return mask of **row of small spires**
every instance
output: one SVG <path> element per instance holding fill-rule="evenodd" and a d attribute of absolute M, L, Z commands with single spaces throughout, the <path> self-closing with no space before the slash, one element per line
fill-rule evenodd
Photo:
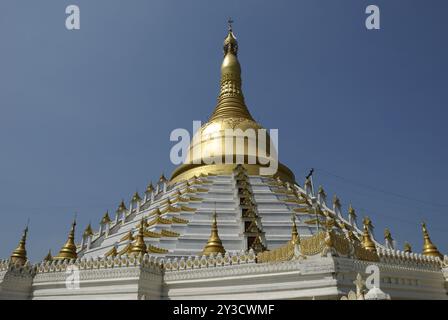
<path fill-rule="evenodd" d="M 363 228 L 362 239 L 365 247 L 371 250 L 375 249 L 375 244 L 371 237 L 371 234 L 374 228 L 371 219 L 366 215 L 363 220 Z M 426 224 L 422 221 L 422 229 L 424 238 L 423 253 L 424 255 L 441 257 L 442 256 L 435 245 L 431 242 L 427 229 Z M 393 240 L 390 230 L 386 227 L 384 234 L 387 249 L 394 249 Z M 333 208 L 336 214 L 340 217 L 342 217 L 341 212 L 341 203 L 337 195 L 333 195 Z M 314 196 L 314 188 L 309 175 L 305 180 L 304 187 L 306 193 Z M 349 218 L 349 223 L 356 227 L 356 215 L 355 210 L 350 203 L 348 210 Z M 322 186 L 319 186 L 318 191 L 318 200 L 326 205 L 326 194 Z M 404 252 L 412 252 L 411 245 L 407 242 L 404 243 Z"/>
<path fill-rule="evenodd" d="M 53 257 L 50 249 L 44 260 L 44 261 L 72 259 L 77 259 L 77 248 L 75 242 L 75 235 L 76 219 L 74 219 L 69 234 L 68 239 L 59 252 L 57 256 Z M 210 237 L 204 248 L 203 253 L 206 255 L 219 252 L 223 254 L 226 253 L 218 234 L 216 210 L 213 215 L 213 220 Z M 28 225 L 25 229 L 18 246 L 13 252 L 11 256 L 11 262 L 15 264 L 23 265 L 27 262 L 26 241 L 28 230 Z M 144 219 L 142 218 L 135 241 L 131 247 L 130 252 L 132 254 L 143 254 L 147 252 L 147 247 L 144 240 Z M 93 231 L 90 222 L 83 234 L 85 236 L 89 236 L 93 235 Z M 111 222 L 107 211 L 101 222 L 106 223 Z M 162 174 L 159 180 L 159 183 L 165 183 L 169 181 Z M 133 201 L 140 201 L 141 199 L 136 191 L 133 197 Z M 151 192 L 155 190 L 151 182 L 147 188 L 147 192 Z M 119 206 L 119 210 L 127 210 L 123 200 Z"/>
<path fill-rule="evenodd" d="M 50 251 L 44 259 L 45 260 L 77 259 L 77 248 L 75 242 L 75 234 L 76 218 L 72 224 L 67 241 L 61 249 L 58 255 L 53 258 Z M 209 239 L 203 250 L 203 254 L 218 253 L 226 253 L 219 236 L 216 215 L 216 210 L 213 215 L 213 221 L 211 229 L 211 234 Z M 17 248 L 13 252 L 11 256 L 11 262 L 24 265 L 27 260 L 26 248 L 25 247 L 28 230 L 27 225 Z M 370 231 L 373 227 L 370 219 L 366 217 L 363 222 L 362 244 L 365 249 L 372 251 L 376 251 L 376 247 L 374 242 L 371 237 Z M 429 256 L 442 257 L 436 246 L 432 243 L 425 223 L 422 223 L 422 230 L 424 239 L 423 254 Z M 131 253 L 145 253 L 147 249 L 144 239 L 144 224 L 142 219 L 137 237 L 135 242 L 131 248 Z M 293 219 L 292 236 L 291 241 L 298 242 L 299 238 L 294 215 Z M 392 239 L 390 231 L 386 228 L 385 233 L 385 239 L 391 243 Z M 84 232 L 84 235 L 92 235 L 93 233 L 90 223 Z M 405 243 L 404 252 L 412 252 L 411 247 L 409 243 Z M 335 196 L 332 201 L 336 206 L 340 205 L 339 199 Z M 159 183 L 166 183 L 168 180 L 162 175 L 159 180 Z M 110 222 L 107 211 L 105 217 L 103 217 L 102 222 Z M 349 214 L 355 215 L 354 210 L 350 204 L 349 210 Z M 154 190 L 151 182 L 147 189 L 151 192 Z M 135 200 L 141 200 L 137 192 L 134 196 Z M 308 177 L 305 182 L 305 186 L 311 184 Z M 319 187 L 319 193 L 325 195 L 322 187 Z M 119 207 L 125 207 L 123 200 Z"/>
<path fill-rule="evenodd" d="M 52 257 L 50 250 L 44 260 L 44 261 L 59 260 L 69 260 L 77 258 L 77 248 L 75 242 L 75 234 L 76 220 L 74 220 L 71 227 L 67 240 L 59 252 L 58 256 Z M 216 210 L 213 215 L 213 220 L 211 230 L 211 234 L 208 241 L 204 247 L 203 252 L 204 255 L 208 255 L 214 253 L 220 253 L 224 254 L 225 250 L 219 237 L 217 223 Z M 13 264 L 23 265 L 27 262 L 26 242 L 28 230 L 26 226 L 18 246 L 13 252 L 10 259 Z M 138 232 L 135 240 L 130 249 L 130 254 L 145 254 L 147 251 L 147 247 L 144 238 L 144 229 L 145 225 L 143 217 L 139 225 Z"/>
<path fill-rule="evenodd" d="M 44 259 L 44 261 L 59 260 L 69 260 L 77 258 L 76 246 L 74 241 L 75 237 L 75 232 L 76 220 L 74 220 L 71 227 L 67 240 L 57 256 L 52 257 L 50 251 Z M 218 253 L 225 254 L 226 251 L 219 236 L 216 211 L 213 213 L 213 219 L 210 236 L 203 250 L 203 255 L 217 254 Z M 27 262 L 26 241 L 28 230 L 26 226 L 18 246 L 13 252 L 10 259 L 13 264 L 23 265 Z M 142 218 L 135 241 L 130 248 L 130 254 L 145 254 L 148 250 L 144 238 L 144 219 Z M 443 256 L 438 250 L 431 240 L 425 223 L 422 223 L 422 229 L 424 241 L 423 250 L 423 255 L 442 258 Z M 365 223 L 361 241 L 362 246 L 367 250 L 376 252 L 376 247 L 371 237 L 368 227 Z M 296 223 L 295 215 L 293 215 L 292 222 L 291 242 L 294 244 L 300 243 L 300 239 Z M 404 252 L 411 252 L 410 246 L 404 247 Z"/>

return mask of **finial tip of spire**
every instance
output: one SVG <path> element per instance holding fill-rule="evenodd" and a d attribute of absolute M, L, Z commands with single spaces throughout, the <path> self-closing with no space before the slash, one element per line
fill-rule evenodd
<path fill-rule="evenodd" d="M 231 17 L 229 17 L 227 23 L 228 21 L 228 28 L 229 32 L 232 32 L 233 28 L 232 30 L 232 23 L 234 22 Z"/>

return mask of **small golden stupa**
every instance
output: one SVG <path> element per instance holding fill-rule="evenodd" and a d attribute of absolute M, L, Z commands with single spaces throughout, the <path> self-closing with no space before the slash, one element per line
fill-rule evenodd
<path fill-rule="evenodd" d="M 76 219 L 74 219 L 71 228 L 67 241 L 64 245 L 59 252 L 59 254 L 52 259 L 56 260 L 75 259 L 77 258 L 77 248 L 75 242 L 74 243 L 75 237 L 75 233 Z"/>
<path fill-rule="evenodd" d="M 211 230 L 211 234 L 208 241 L 203 250 L 203 255 L 216 254 L 218 253 L 225 254 L 225 250 L 219 237 L 217 224 L 216 211 L 215 211 L 213 215 L 213 221 Z"/>
<path fill-rule="evenodd" d="M 26 263 L 27 259 L 26 245 L 26 241 L 28 230 L 28 225 L 24 230 L 22 237 L 17 247 L 13 252 L 10 258 L 11 263 L 22 266 Z"/>
<path fill-rule="evenodd" d="M 425 223 L 423 221 L 422 226 L 422 230 L 424 239 L 423 250 L 423 255 L 432 256 L 441 258 L 442 254 L 438 251 L 437 247 L 433 244 L 431 240 Z"/>

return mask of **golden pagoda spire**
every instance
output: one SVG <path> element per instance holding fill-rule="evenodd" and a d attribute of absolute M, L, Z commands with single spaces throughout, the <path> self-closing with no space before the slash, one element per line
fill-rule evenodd
<path fill-rule="evenodd" d="M 367 250 L 376 252 L 376 247 L 374 243 L 371 238 L 367 221 L 365 220 L 364 224 L 364 228 L 362 236 L 362 247 Z"/>
<path fill-rule="evenodd" d="M 223 47 L 224 57 L 221 69 L 221 86 L 220 93 L 218 97 L 218 103 L 209 121 L 213 121 L 219 118 L 244 118 L 254 121 L 245 104 L 241 86 L 241 69 L 240 64 L 237 58 L 238 50 L 238 44 L 231 25 L 233 22 L 230 18 L 228 22 L 229 23 L 228 34 L 224 41 Z"/>
<path fill-rule="evenodd" d="M 292 230 L 291 243 L 294 244 L 300 244 L 300 238 L 297 229 L 296 221 L 296 217 L 294 213 L 292 215 L 292 221 L 293 225 L 292 226 Z"/>
<path fill-rule="evenodd" d="M 433 244 L 429 236 L 429 234 L 425 223 L 423 221 L 422 225 L 422 229 L 424 240 L 423 251 L 423 255 L 432 256 L 441 258 L 442 254 L 438 251 L 437 247 Z"/>
<path fill-rule="evenodd" d="M 213 221 L 211 230 L 211 234 L 208 241 L 203 250 L 203 255 L 215 254 L 219 253 L 224 254 L 225 250 L 219 237 L 217 224 L 216 209 L 213 215 Z"/>
<path fill-rule="evenodd" d="M 26 244 L 27 235 L 28 231 L 28 227 L 27 225 L 25 229 L 24 229 L 22 237 L 17 247 L 13 252 L 10 258 L 10 261 L 14 264 L 22 265 L 22 266 L 26 263 L 27 259 Z"/>
<path fill-rule="evenodd" d="M 131 246 L 130 253 L 135 255 L 144 254 L 147 252 L 147 248 L 146 244 L 144 240 L 144 229 L 145 223 L 143 217 L 139 225 L 139 230 L 136 239 L 135 243 Z"/>
<path fill-rule="evenodd" d="M 238 42 L 232 28 L 233 21 L 229 20 L 229 29 L 223 45 L 224 56 L 221 67 L 220 92 L 218 96 L 216 106 L 207 123 L 203 124 L 194 136 L 191 141 L 185 161 L 173 171 L 169 183 L 172 185 L 178 182 L 191 179 L 194 175 L 221 174 L 230 174 L 234 171 L 238 158 L 244 158 L 242 166 L 250 174 L 262 174 L 262 168 L 273 162 L 277 163 L 278 159 L 277 151 L 273 142 L 267 137 L 268 141 L 259 144 L 257 133 L 254 142 L 255 148 L 248 147 L 241 151 L 234 147 L 229 149 L 224 143 L 228 137 L 229 133 L 226 129 L 235 131 L 239 129 L 245 131 L 249 129 L 257 132 L 263 127 L 253 119 L 246 105 L 242 90 L 241 67 L 237 57 L 238 53 Z M 279 162 L 275 176 L 281 176 L 282 179 L 291 183 L 295 182 L 294 173 Z M 218 147 L 221 140 L 224 147 Z M 257 163 L 251 163 L 255 156 Z M 216 159 L 221 159 L 222 163 L 217 163 Z M 262 135 L 267 132 L 258 132 Z"/>
<path fill-rule="evenodd" d="M 77 250 L 75 242 L 74 243 L 75 237 L 75 235 L 76 217 L 73 221 L 69 235 L 67 240 L 63 247 L 61 249 L 58 255 L 54 257 L 55 260 L 74 259 L 78 258 L 77 257 Z"/>

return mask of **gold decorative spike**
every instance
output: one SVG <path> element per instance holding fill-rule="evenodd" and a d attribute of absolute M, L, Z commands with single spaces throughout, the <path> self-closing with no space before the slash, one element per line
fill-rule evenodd
<path fill-rule="evenodd" d="M 67 241 L 61 249 L 58 255 L 53 258 L 56 260 L 75 259 L 77 258 L 77 254 L 76 250 L 77 250 L 75 242 L 74 243 L 75 237 L 75 232 L 76 220 L 74 220 L 72 224 L 70 232 Z"/>
<path fill-rule="evenodd" d="M 424 240 L 423 250 L 423 254 L 428 256 L 432 256 L 442 258 L 443 256 L 438 250 L 437 248 L 432 242 L 429 236 L 429 234 L 425 223 L 423 221 L 422 226 L 422 228 Z"/>
<path fill-rule="evenodd" d="M 374 243 L 371 238 L 367 223 L 366 225 L 365 223 L 364 226 L 364 230 L 362 236 L 362 247 L 367 250 L 372 252 L 376 252 L 376 247 Z"/>
<path fill-rule="evenodd" d="M 136 202 L 141 201 L 141 198 L 137 191 L 136 191 L 133 196 L 132 199 L 133 202 Z"/>
<path fill-rule="evenodd" d="M 411 245 L 407 242 L 404 243 L 404 248 L 403 248 L 405 253 L 412 253 L 412 249 Z"/>
<path fill-rule="evenodd" d="M 44 258 L 43 261 L 46 262 L 52 261 L 53 259 L 51 252 L 51 249 L 50 249 L 47 254 Z"/>
<path fill-rule="evenodd" d="M 17 247 L 12 253 L 11 257 L 10 258 L 11 263 L 22 266 L 26 263 L 27 259 L 26 244 L 27 235 L 28 231 L 28 225 L 24 230 L 20 241 Z"/>
<path fill-rule="evenodd" d="M 91 229 L 91 224 L 89 223 L 85 230 L 83 234 L 84 237 L 88 237 L 93 235 L 94 234 L 92 228 Z"/>
<path fill-rule="evenodd" d="M 146 189 L 147 194 L 148 193 L 150 193 L 155 190 L 154 189 L 152 182 L 150 182 Z"/>
<path fill-rule="evenodd" d="M 102 224 L 106 224 L 111 222 L 111 219 L 110 219 L 108 211 L 107 210 L 103 217 L 101 221 Z"/>
<path fill-rule="evenodd" d="M 117 212 L 123 212 L 127 210 L 126 206 L 124 202 L 124 200 L 122 200 L 117 210 Z"/>
<path fill-rule="evenodd" d="M 132 245 L 131 250 L 130 248 L 130 253 L 136 255 L 142 254 L 142 255 L 146 253 L 147 249 L 147 247 L 144 240 L 144 226 L 145 224 L 143 219 L 142 218 L 139 228 L 136 240 Z"/>
<path fill-rule="evenodd" d="M 297 229 L 296 222 L 296 218 L 294 213 L 292 216 L 292 231 L 291 242 L 294 244 L 300 244 L 300 238 Z"/>
<path fill-rule="evenodd" d="M 216 212 L 214 212 L 213 217 L 213 221 L 211 229 L 211 234 L 208 241 L 203 250 L 203 255 L 217 254 L 218 253 L 225 254 L 225 250 L 219 237 L 218 230 L 216 214 Z"/>

